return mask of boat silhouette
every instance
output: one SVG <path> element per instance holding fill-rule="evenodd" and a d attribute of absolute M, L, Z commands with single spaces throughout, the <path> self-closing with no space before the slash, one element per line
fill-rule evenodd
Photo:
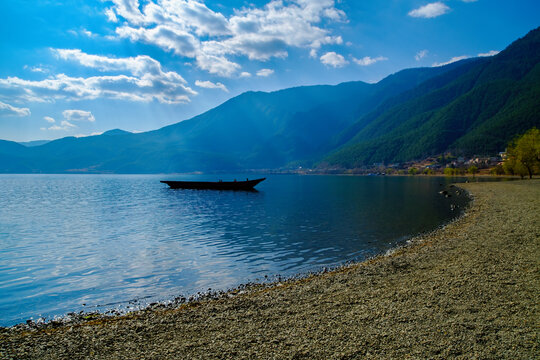
<path fill-rule="evenodd" d="M 267 178 L 259 178 L 259 179 L 240 181 L 219 181 L 215 182 L 201 181 L 159 181 L 168 185 L 173 189 L 191 189 L 224 190 L 253 190 L 255 186 Z"/>

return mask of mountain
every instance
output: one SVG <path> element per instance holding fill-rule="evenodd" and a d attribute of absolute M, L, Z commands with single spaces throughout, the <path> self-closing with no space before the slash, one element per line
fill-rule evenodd
<path fill-rule="evenodd" d="M 292 166 L 311 166 L 352 168 L 379 162 L 401 162 L 447 152 L 466 155 L 495 153 L 502 150 L 511 138 L 533 126 L 540 127 L 540 120 L 537 110 L 540 106 L 540 29 L 535 29 L 496 56 L 464 60 L 441 67 L 408 69 L 389 76 L 377 83 L 349 82 L 336 85 L 303 86 L 272 92 L 245 92 L 196 117 L 156 130 L 143 133 L 132 133 L 117 129 L 99 135 L 80 138 L 68 137 L 31 147 L 0 140 L 0 172 L 37 172 L 60 173 L 66 172 L 165 173 L 203 171 L 233 171 L 243 169 L 271 169 Z"/>
<path fill-rule="evenodd" d="M 380 162 L 389 163 L 420 159 L 445 152 L 469 156 L 477 154 L 493 154 L 504 150 L 508 142 L 516 135 L 524 132 L 531 127 L 540 125 L 540 116 L 537 111 L 540 106 L 540 29 L 534 29 L 523 38 L 516 41 L 496 56 L 463 61 L 451 71 L 428 80 L 419 86 L 387 101 L 370 113 L 364 116 L 339 135 L 338 148 L 321 162 L 321 166 L 358 167 Z"/>
<path fill-rule="evenodd" d="M 114 129 L 107 131 L 100 135 L 109 136 L 125 135 L 130 134 L 132 133 L 124 130 L 118 129 Z"/>
<path fill-rule="evenodd" d="M 25 146 L 11 141 L 0 140 L 0 172 L 5 173 L 24 173 L 33 172 L 34 167 L 32 166 L 32 162 L 27 159 L 27 154 L 29 149 Z"/>
<path fill-rule="evenodd" d="M 415 87 L 429 79 L 450 70 L 450 67 L 409 69 L 392 75 L 375 84 L 360 82 L 351 82 L 335 85 L 307 86 L 292 88 L 274 92 L 246 92 L 225 102 L 219 106 L 191 119 L 153 131 L 135 134 L 119 130 L 111 130 L 101 135 L 79 138 L 67 137 L 21 151 L 6 148 L 0 145 L 0 155 L 5 159 L 0 165 L 0 172 L 13 172 L 15 168 L 22 172 L 104 172 L 127 173 L 161 173 L 200 171 L 227 171 L 250 168 L 258 169 L 283 167 L 290 163 L 311 165 L 334 148 L 331 140 L 356 120 L 393 96 Z"/>

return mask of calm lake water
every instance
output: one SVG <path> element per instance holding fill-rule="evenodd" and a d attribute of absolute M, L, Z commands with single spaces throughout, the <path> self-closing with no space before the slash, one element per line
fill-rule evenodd
<path fill-rule="evenodd" d="M 72 311 L 102 311 L 169 299 L 209 289 L 226 289 L 244 283 L 278 275 L 288 276 L 367 257 L 384 251 L 412 235 L 435 228 L 458 214 L 450 209 L 450 204 L 465 205 L 465 198 L 445 198 L 437 193 L 450 181 L 444 178 L 315 176 L 275 175 L 257 186 L 258 192 L 229 192 L 186 190 L 172 190 L 158 181 L 165 179 L 204 179 L 204 176 L 109 175 L 0 175 L 0 325 L 5 326 L 41 317 L 51 318 Z M 244 179 L 244 174 L 220 175 L 223 180 Z"/>

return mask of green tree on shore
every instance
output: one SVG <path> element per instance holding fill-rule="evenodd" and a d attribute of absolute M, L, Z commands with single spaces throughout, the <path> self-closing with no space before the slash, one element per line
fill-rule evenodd
<path fill-rule="evenodd" d="M 478 168 L 475 166 L 473 165 L 469 167 L 467 171 L 473 175 L 474 178 L 476 176 L 474 175 L 478 172 Z"/>
<path fill-rule="evenodd" d="M 412 168 L 409 168 L 408 172 L 409 174 L 414 176 L 415 175 L 418 173 L 418 169 L 414 167 L 410 167 Z"/>
<path fill-rule="evenodd" d="M 502 165 L 498 164 L 492 169 L 491 169 L 490 173 L 493 175 L 503 175 L 505 172 L 504 167 Z"/>
<path fill-rule="evenodd" d="M 523 178 L 526 174 L 532 179 L 532 176 L 540 171 L 540 130 L 533 128 L 514 140 L 508 145 L 507 152 L 507 157 L 503 164 L 503 166 L 506 172 L 513 175 L 519 175 Z"/>

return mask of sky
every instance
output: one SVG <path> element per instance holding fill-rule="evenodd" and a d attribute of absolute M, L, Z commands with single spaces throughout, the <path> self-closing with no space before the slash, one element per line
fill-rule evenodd
<path fill-rule="evenodd" d="M 438 66 L 469 57 L 492 56 L 529 31 L 540 26 L 540 1 L 536 0 L 275 0 L 269 1 L 217 0 L 11 0 L 0 2 L 0 139 L 16 141 L 46 140 L 72 136 L 91 136 L 116 128 L 134 132 L 149 131 L 190 118 L 246 91 L 272 91 L 301 85 L 336 84 L 347 81 L 376 82 L 404 68 Z"/>

